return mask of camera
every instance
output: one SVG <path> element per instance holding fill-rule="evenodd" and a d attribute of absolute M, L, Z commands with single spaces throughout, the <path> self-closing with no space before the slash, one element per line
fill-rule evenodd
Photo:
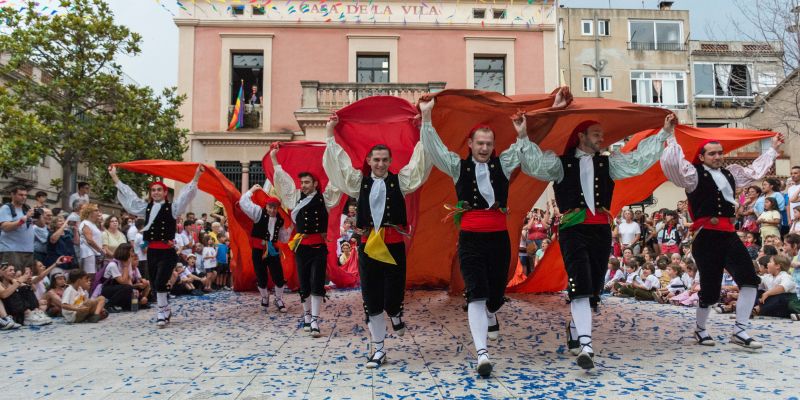
<path fill-rule="evenodd" d="M 32 215 L 32 219 L 40 219 L 43 213 L 43 209 L 41 208 L 34 208 L 33 214 Z"/>

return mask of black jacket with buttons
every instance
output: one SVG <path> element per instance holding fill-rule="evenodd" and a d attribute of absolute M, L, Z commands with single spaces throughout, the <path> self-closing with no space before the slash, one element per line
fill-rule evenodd
<path fill-rule="evenodd" d="M 261 215 L 259 221 L 254 224 L 251 233 L 251 237 L 272 242 L 277 244 L 278 238 L 278 234 L 284 223 L 283 219 L 280 215 L 276 215 L 276 220 L 273 233 L 269 231 L 269 214 L 264 210 Z"/>
<path fill-rule="evenodd" d="M 396 226 L 405 226 L 407 223 L 407 217 L 404 197 L 399 184 L 399 179 L 396 174 L 388 173 L 388 175 L 384 180 L 386 187 L 386 199 L 383 217 L 381 222 L 381 226 L 395 225 Z M 373 224 L 369 199 L 371 189 L 374 182 L 370 174 L 365 174 L 362 180 L 359 195 L 356 226 L 361 229 L 371 228 Z"/>
<path fill-rule="evenodd" d="M 161 206 L 153 222 L 148 229 L 142 234 L 145 241 L 149 242 L 170 241 L 175 239 L 177 220 L 173 217 L 171 208 L 172 204 L 169 202 L 164 202 Z M 149 221 L 152 208 L 154 203 L 150 202 L 146 208 L 145 217 L 145 221 Z"/>
<path fill-rule="evenodd" d="M 559 157 L 561 162 L 564 175 L 560 183 L 554 183 L 554 192 L 558 207 L 564 212 L 577 208 L 587 208 L 580 180 L 580 170 L 579 159 L 575 157 L 575 148 L 569 150 Z M 592 158 L 594 170 L 594 190 L 595 210 L 610 209 L 615 182 L 610 178 L 609 156 L 596 155 Z"/>
<path fill-rule="evenodd" d="M 724 198 L 710 173 L 704 168 L 702 164 L 694 164 L 697 171 L 698 181 L 697 187 L 691 193 L 687 193 L 687 197 L 692 215 L 694 219 L 706 217 L 722 217 L 733 218 L 735 215 L 735 206 Z M 726 168 L 721 168 L 720 170 L 728 181 L 732 189 L 736 187 L 733 175 Z"/>
<path fill-rule="evenodd" d="M 465 159 L 461 159 L 459 179 L 456 183 L 456 192 L 458 200 L 466 202 L 471 209 L 506 208 L 509 188 L 509 181 L 506 177 L 502 169 L 499 157 L 493 155 L 488 162 L 490 182 L 494 192 L 495 200 L 495 204 L 489 205 L 480 193 L 477 182 L 475 170 L 475 163 L 470 155 Z"/>
<path fill-rule="evenodd" d="M 303 234 L 327 233 L 328 214 L 322 194 L 317 192 L 311 202 L 301 209 L 298 213 L 296 219 L 296 232 Z M 300 201 L 307 197 L 305 194 L 301 194 Z"/>

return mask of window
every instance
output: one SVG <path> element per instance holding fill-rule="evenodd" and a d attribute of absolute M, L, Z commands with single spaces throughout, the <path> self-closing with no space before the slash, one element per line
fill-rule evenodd
<path fill-rule="evenodd" d="M 261 16 L 266 15 L 266 10 L 264 6 L 259 6 L 255 5 L 253 6 L 252 7 L 252 15 L 257 16 Z"/>
<path fill-rule="evenodd" d="M 593 33 L 592 29 L 593 25 L 593 21 L 591 20 L 581 20 L 581 34 L 584 35 L 592 35 Z"/>
<path fill-rule="evenodd" d="M 231 7 L 231 11 L 233 15 L 244 15 L 245 7 L 244 5 L 236 5 Z"/>
<path fill-rule="evenodd" d="M 235 187 L 240 188 L 242 183 L 242 166 L 241 162 L 237 161 L 216 161 L 215 164 L 216 168 L 230 181 L 234 184 Z"/>
<path fill-rule="evenodd" d="M 263 74 L 264 58 L 263 53 L 232 53 L 231 96 L 231 104 L 235 105 L 240 87 L 242 87 L 244 99 L 247 104 L 262 104 L 263 92 Z"/>
<path fill-rule="evenodd" d="M 685 82 L 685 72 L 660 71 L 631 71 L 631 90 L 633 103 L 651 105 L 681 108 L 686 105 Z"/>
<path fill-rule="evenodd" d="M 256 184 L 263 185 L 265 181 L 265 175 L 262 164 L 262 161 L 251 161 L 249 168 L 249 182 L 250 186 Z"/>
<path fill-rule="evenodd" d="M 475 57 L 473 62 L 474 70 L 474 89 L 493 91 L 501 93 L 505 93 L 505 57 Z"/>
<path fill-rule="evenodd" d="M 506 10 L 504 9 L 493 9 L 493 18 L 496 19 L 506 19 Z"/>
<path fill-rule="evenodd" d="M 694 63 L 695 94 L 699 97 L 749 97 L 753 95 L 751 84 L 752 74 L 750 65 L 734 64 Z"/>
<path fill-rule="evenodd" d="M 629 48 L 633 50 L 684 50 L 682 39 L 682 25 L 681 21 L 637 21 L 629 21 Z"/>
<path fill-rule="evenodd" d="M 473 18 L 478 19 L 484 19 L 485 17 L 486 9 L 482 8 L 474 8 L 473 11 Z"/>
<path fill-rule="evenodd" d="M 595 77 L 585 76 L 583 78 L 583 91 L 586 92 L 594 92 L 595 90 Z"/>
<path fill-rule="evenodd" d="M 608 76 L 606 76 L 600 78 L 600 88 L 601 92 L 611 92 L 612 90 L 612 78 Z"/>
<path fill-rule="evenodd" d="M 357 54 L 357 68 L 356 75 L 358 83 L 389 83 L 389 55 L 367 55 Z"/>
<path fill-rule="evenodd" d="M 601 36 L 609 36 L 610 34 L 609 26 L 610 22 L 609 20 L 598 20 L 597 29 L 598 27 L 598 35 Z"/>

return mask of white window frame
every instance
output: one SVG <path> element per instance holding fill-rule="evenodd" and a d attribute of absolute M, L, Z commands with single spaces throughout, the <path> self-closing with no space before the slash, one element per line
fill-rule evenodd
<path fill-rule="evenodd" d="M 589 93 L 594 93 L 595 91 L 595 77 L 593 76 L 583 76 L 582 82 L 583 90 L 584 92 Z"/>
<path fill-rule="evenodd" d="M 593 20 L 581 20 L 581 35 L 585 36 L 589 36 L 593 35 Z M 588 32 L 584 29 L 587 25 L 588 23 L 588 28 L 589 28 Z"/>
<path fill-rule="evenodd" d="M 648 99 L 648 102 L 641 102 L 641 99 L 634 104 L 646 105 L 674 109 L 684 109 L 688 104 L 688 98 L 687 94 L 688 86 L 688 75 L 686 71 L 672 70 L 630 70 L 629 82 L 633 80 L 633 75 L 641 73 L 662 73 L 681 74 L 683 82 L 683 103 L 670 104 L 658 103 L 651 102 L 652 96 Z M 652 78 L 635 78 L 638 80 L 652 81 Z M 631 96 L 631 102 L 633 102 L 633 93 L 632 91 Z M 676 78 L 672 80 L 676 82 L 680 79 Z M 660 80 L 665 81 L 665 78 Z M 637 91 L 638 89 L 638 82 L 637 84 Z M 676 84 L 676 91 L 677 89 L 677 82 Z M 676 93 L 676 100 L 677 98 L 677 91 Z"/>
<path fill-rule="evenodd" d="M 716 70 L 715 65 L 723 64 L 732 65 L 745 65 L 749 71 L 754 71 L 754 63 L 717 62 L 719 63 L 700 61 L 696 61 L 692 63 L 693 85 L 693 89 L 697 87 L 695 79 L 696 79 L 695 66 L 700 64 L 705 65 L 712 65 L 712 78 L 714 86 L 714 93 L 711 95 L 694 93 L 696 98 L 704 98 L 713 99 L 717 98 L 724 99 L 741 98 L 750 99 L 754 97 L 756 92 L 754 89 L 754 77 L 750 76 L 750 88 L 751 92 L 750 96 L 725 96 L 716 94 Z M 760 84 L 760 82 L 755 82 L 756 84 Z M 758 75 L 758 72 L 753 74 Z"/>
<path fill-rule="evenodd" d="M 597 24 L 597 28 L 598 36 L 609 36 L 610 26 L 610 20 L 606 19 L 599 19 Z"/>
<path fill-rule="evenodd" d="M 607 93 L 612 92 L 612 77 L 610 76 L 601 76 L 600 79 L 600 86 L 601 92 L 603 92 Z M 606 83 L 604 86 L 604 82 Z"/>
<path fill-rule="evenodd" d="M 659 50 L 658 46 L 657 35 L 657 31 L 656 24 L 661 23 L 678 23 L 679 27 L 679 44 L 683 45 L 684 32 L 683 21 L 681 20 L 641 19 L 628 19 L 628 31 L 627 40 L 629 44 L 629 48 L 631 48 L 631 33 L 632 35 L 631 24 L 634 22 L 651 22 L 654 24 L 653 29 L 653 42 L 655 45 L 655 50 Z"/>

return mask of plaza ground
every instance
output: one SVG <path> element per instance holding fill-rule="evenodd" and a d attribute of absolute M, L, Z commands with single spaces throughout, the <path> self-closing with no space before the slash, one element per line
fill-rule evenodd
<path fill-rule="evenodd" d="M 598 368 L 589 374 L 578 369 L 565 347 L 563 322 L 569 310 L 561 295 L 514 295 L 500 313 L 501 339 L 488 345 L 496 369 L 491 379 L 479 379 L 474 372 L 475 354 L 460 297 L 451 297 L 442 291 L 407 291 L 406 304 L 408 331 L 401 339 L 392 334 L 386 340 L 389 362 L 377 371 L 364 368 L 369 343 L 359 291 L 332 291 L 323 309 L 322 338 L 312 339 L 300 329 L 301 310 L 297 294 L 286 295 L 290 313 L 261 312 L 256 294 L 221 292 L 197 298 L 181 298 L 173 301 L 174 316 L 170 328 L 156 330 L 153 310 L 116 314 L 98 324 L 66 325 L 61 318 L 49 326 L 0 332 L 0 370 L 5 372 L 0 384 L 0 399 L 54 398 L 59 399 L 346 399 L 543 398 L 552 399 L 575 398 L 741 399 L 792 398 L 800 393 L 796 372 L 800 369 L 800 322 L 761 318 L 753 321 L 752 331 L 766 346 L 756 354 L 728 343 L 733 323 L 729 315 L 712 314 L 708 328 L 718 341 L 716 348 L 697 347 L 691 337 L 694 309 L 614 298 L 605 299 L 599 316 L 595 316 L 594 346 Z"/>

